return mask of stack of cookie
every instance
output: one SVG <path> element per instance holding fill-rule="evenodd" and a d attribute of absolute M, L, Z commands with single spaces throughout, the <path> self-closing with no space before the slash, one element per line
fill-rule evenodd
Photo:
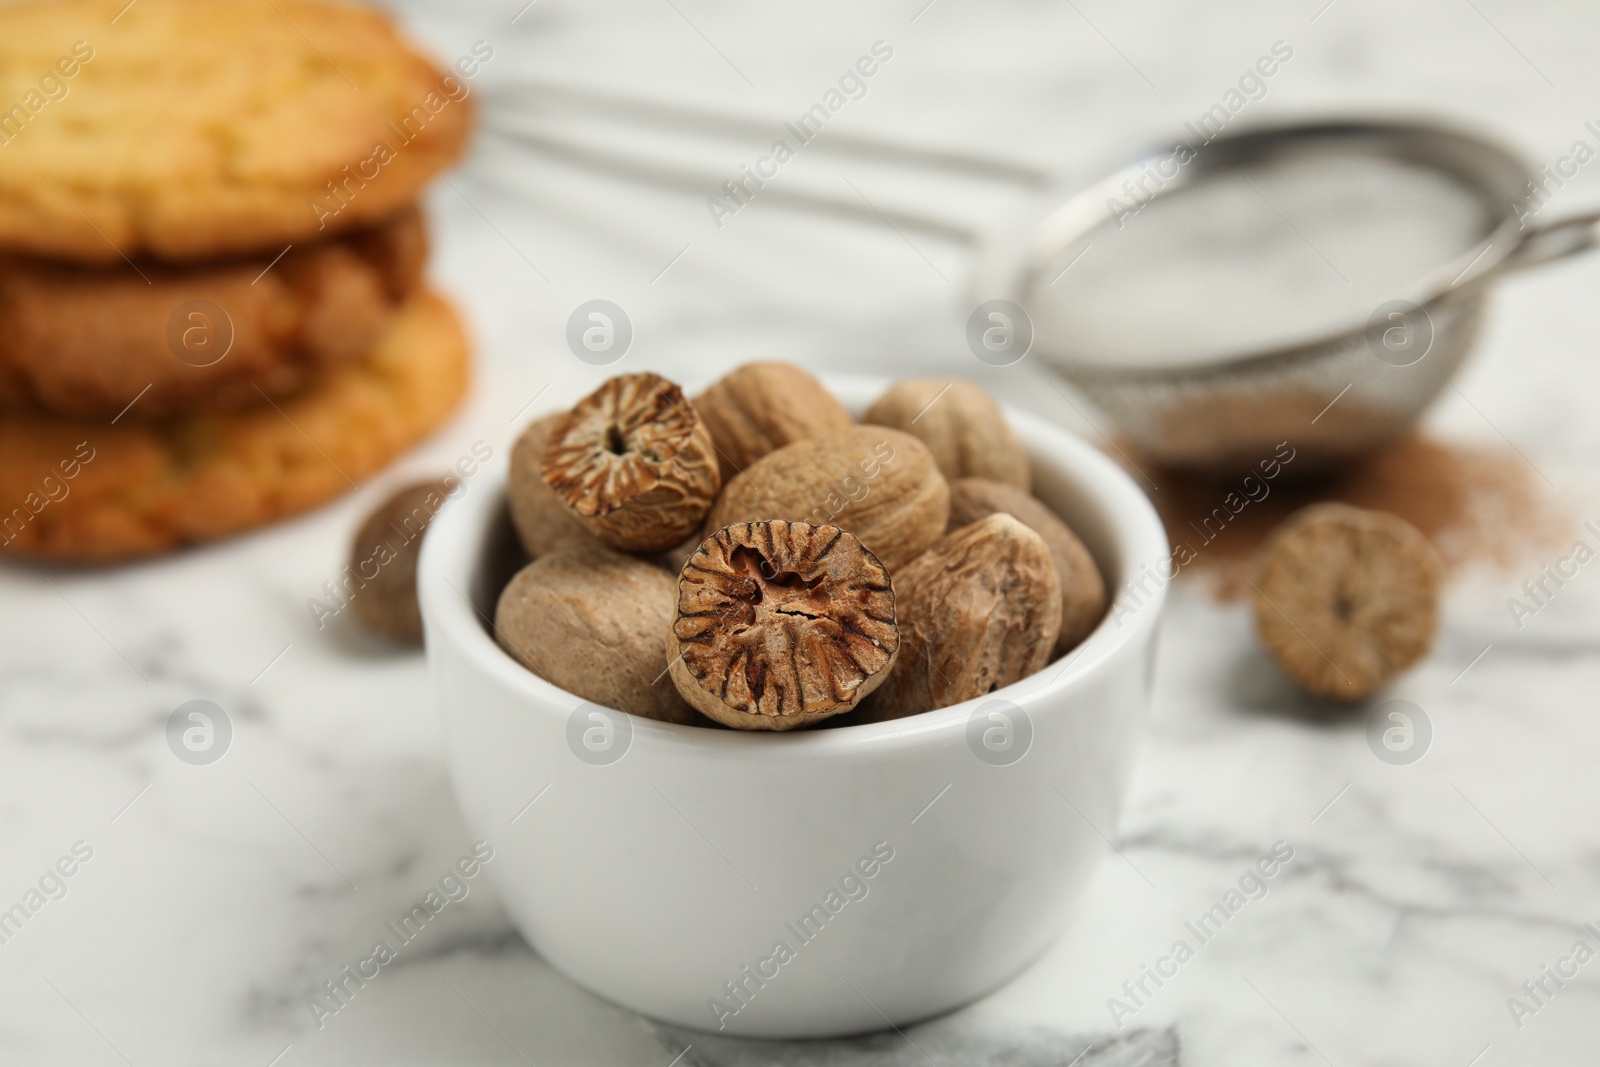
<path fill-rule="evenodd" d="M 0 5 L 0 552 L 65 561 L 107 561 L 145 555 L 250 529 L 319 504 L 353 487 L 445 420 L 464 394 L 469 367 L 465 337 L 450 306 L 423 286 L 428 241 L 416 201 L 422 187 L 460 154 L 472 123 L 467 70 L 442 72 L 404 41 L 387 19 L 372 10 L 308 0 L 61 0 Z"/>

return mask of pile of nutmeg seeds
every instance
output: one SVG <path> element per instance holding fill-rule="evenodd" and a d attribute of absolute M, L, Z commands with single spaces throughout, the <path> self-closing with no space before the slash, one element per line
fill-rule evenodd
<path fill-rule="evenodd" d="M 1030 462 L 998 405 L 983 389 L 961 380 L 906 380 L 891 385 L 858 424 L 816 378 L 790 363 L 742 365 L 692 400 L 673 382 L 649 372 L 613 377 L 570 410 L 532 422 L 516 443 L 510 461 L 509 504 L 518 536 L 531 558 L 500 595 L 494 622 L 498 643 L 529 670 L 587 701 L 667 722 L 782 731 L 823 722 L 844 725 L 900 718 L 980 697 L 1033 674 L 1083 640 L 1106 612 L 1106 589 L 1095 562 L 1076 533 L 1030 493 Z"/>

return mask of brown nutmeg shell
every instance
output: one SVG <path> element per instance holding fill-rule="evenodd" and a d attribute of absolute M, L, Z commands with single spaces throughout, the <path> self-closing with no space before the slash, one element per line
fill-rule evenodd
<path fill-rule="evenodd" d="M 1291 516 L 1263 545 L 1252 587 L 1257 636 L 1285 673 L 1307 692 L 1333 700 L 1350 701 L 1368 696 L 1428 653 L 1438 626 L 1438 604 L 1444 568 L 1433 546 L 1419 530 L 1393 514 L 1326 502 L 1305 508 Z"/>
<path fill-rule="evenodd" d="M 509 511 L 520 542 L 531 557 L 535 559 L 564 548 L 599 544 L 598 539 L 580 520 L 569 511 L 544 479 L 541 469 L 552 430 L 566 413 L 557 412 L 539 418 L 527 426 L 514 444 L 509 461 L 508 480 Z"/>
<path fill-rule="evenodd" d="M 816 377 L 792 363 L 764 361 L 744 364 L 720 379 L 694 400 L 717 448 L 723 480 L 727 482 L 762 457 L 785 446 L 854 423 L 847 411 Z"/>
<path fill-rule="evenodd" d="M 707 523 L 714 530 L 741 522 L 784 520 L 836 526 L 853 534 L 891 570 L 913 560 L 943 535 L 949 512 L 949 488 L 925 445 L 910 434 L 883 427 L 853 425 L 785 446 L 751 465 L 725 488 Z"/>
<path fill-rule="evenodd" d="M 597 545 L 555 551 L 522 568 L 502 592 L 495 611 L 496 642 L 517 661 L 549 682 L 585 700 L 634 714 L 667 722 L 704 725 L 704 719 L 684 702 L 665 674 L 667 663 L 659 636 L 672 619 L 676 582 L 658 566 Z"/>
<path fill-rule="evenodd" d="M 899 661 L 887 680 L 857 712 L 859 722 L 874 722 L 921 713 L 980 697 L 1034 674 L 1047 664 L 1056 641 L 1060 619 L 1060 586 L 1049 550 L 1042 538 L 1009 514 L 996 513 L 950 534 L 894 577 L 902 646 Z"/>
<path fill-rule="evenodd" d="M 369 629 L 401 643 L 420 645 L 423 640 L 423 629 L 416 587 L 416 571 L 423 536 L 432 520 L 449 497 L 450 485 L 438 479 L 411 484 L 395 492 L 366 517 L 352 542 L 349 558 L 349 572 L 361 583 L 350 600 L 356 618 Z"/>
<path fill-rule="evenodd" d="M 1063 655 L 1081 642 L 1098 624 L 1106 612 L 1107 596 L 1104 580 L 1094 559 L 1077 534 L 1042 501 L 1013 486 L 984 479 L 970 478 L 952 482 L 949 530 L 955 530 L 998 512 L 1008 513 L 1039 534 L 1049 548 L 1061 583 L 1062 619 L 1053 656 Z"/>
<path fill-rule="evenodd" d="M 897 428 L 917 436 L 929 447 L 939 468 L 948 480 L 970 477 L 988 478 L 1027 491 L 1031 483 L 1030 464 L 1025 450 L 992 395 L 974 383 L 960 379 L 908 379 L 895 382 L 867 411 L 863 422 Z"/>

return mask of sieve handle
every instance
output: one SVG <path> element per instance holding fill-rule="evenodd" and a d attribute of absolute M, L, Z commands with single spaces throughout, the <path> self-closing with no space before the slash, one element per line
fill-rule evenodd
<path fill-rule="evenodd" d="M 482 129 L 487 136 L 556 161 L 634 181 L 682 191 L 720 195 L 728 180 L 742 177 L 652 156 L 642 147 L 607 148 L 586 137 L 565 136 L 548 128 L 547 118 L 565 113 L 606 117 L 654 132 L 671 127 L 727 138 L 743 139 L 799 136 L 792 122 L 631 96 L 578 85 L 519 77 L 487 89 L 491 105 Z M 828 126 L 825 137 L 802 140 L 812 153 L 871 160 L 883 165 L 976 178 L 1036 191 L 1053 186 L 1054 173 L 1032 164 L 954 148 L 892 139 L 879 135 L 854 135 Z M 758 181 L 761 201 L 774 206 L 922 233 L 969 247 L 978 246 L 983 234 L 956 219 L 873 204 L 851 184 L 849 194 L 777 184 L 767 185 Z"/>
<path fill-rule="evenodd" d="M 582 168 L 601 171 L 628 180 L 697 194 L 716 189 L 718 181 L 727 179 L 706 168 L 686 167 L 649 159 L 631 151 L 614 151 L 590 145 L 576 139 L 549 135 L 529 128 L 485 127 L 485 134 Z M 834 216 L 849 221 L 909 229 L 967 246 L 975 246 L 981 237 L 975 230 L 955 222 L 918 212 L 889 207 L 880 208 L 856 191 L 857 198 L 773 185 L 760 193 L 762 202 L 794 210 Z"/>
<path fill-rule="evenodd" d="M 749 137 L 766 142 L 787 132 L 781 119 L 677 104 L 568 83 L 542 80 L 523 75 L 497 84 L 488 90 L 496 104 L 486 126 L 496 128 L 496 116 L 537 118 L 542 111 L 567 111 L 606 115 L 654 129 L 669 125 L 716 135 Z M 882 163 L 969 175 L 1032 189 L 1048 189 L 1056 180 L 1055 172 L 1024 162 L 937 145 L 897 140 L 876 134 L 860 135 L 830 128 L 812 151 L 874 159 Z"/>
<path fill-rule="evenodd" d="M 1591 249 L 1600 243 L 1600 211 L 1593 211 L 1535 226 L 1523 232 L 1520 242 L 1494 269 L 1493 273 L 1505 274 L 1561 259 Z"/>

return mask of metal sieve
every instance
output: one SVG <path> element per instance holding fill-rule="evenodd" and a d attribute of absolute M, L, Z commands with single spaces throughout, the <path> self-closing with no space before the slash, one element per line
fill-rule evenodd
<path fill-rule="evenodd" d="M 980 359 L 1004 365 L 1031 353 L 1065 377 L 1111 418 L 1142 453 L 1167 465 L 1219 471 L 1255 462 L 1289 440 L 1300 473 L 1362 453 L 1404 432 L 1447 383 L 1477 336 L 1492 278 L 1586 249 L 1597 243 L 1600 213 L 1537 221 L 1540 175 L 1507 150 L 1475 135 L 1426 121 L 1327 121 L 1256 128 L 1150 150 L 1087 188 L 1067 189 L 1035 166 L 952 150 L 831 132 L 812 150 L 1023 186 L 1032 201 L 1007 234 L 980 233 L 954 220 L 774 182 L 760 197 L 772 206 L 921 231 L 974 248 L 973 313 L 967 335 Z M 633 120 L 655 135 L 672 128 L 727 137 L 756 137 L 774 128 L 769 120 L 633 99 L 601 91 L 522 80 L 503 87 L 487 132 L 561 162 L 699 194 L 719 188 L 711 170 L 562 134 L 562 118 Z M 1013 348 L 989 359 L 980 347 L 988 315 Z"/>
<path fill-rule="evenodd" d="M 1030 312 L 1034 351 L 1112 417 L 1143 453 L 1170 465 L 1214 469 L 1253 464 L 1285 439 L 1297 449 L 1296 470 L 1304 471 L 1364 452 L 1402 433 L 1445 386 L 1477 337 L 1490 281 L 1506 273 L 1594 246 L 1600 212 L 1536 224 L 1530 194 L 1539 175 L 1497 144 L 1431 123 L 1362 121 L 1261 128 L 1215 139 L 1180 163 L 1173 149 L 1146 154 L 1100 182 L 1034 216 L 1014 240 L 996 242 L 983 252 L 976 278 L 979 296 L 1010 299 Z M 1162 250 L 1178 261 L 1193 288 L 1212 295 L 1219 307 L 1174 307 L 1150 276 L 1167 269 Z M 1330 234 L 1340 249 L 1317 247 Z M 1295 305 L 1283 315 L 1273 301 Z"/>

